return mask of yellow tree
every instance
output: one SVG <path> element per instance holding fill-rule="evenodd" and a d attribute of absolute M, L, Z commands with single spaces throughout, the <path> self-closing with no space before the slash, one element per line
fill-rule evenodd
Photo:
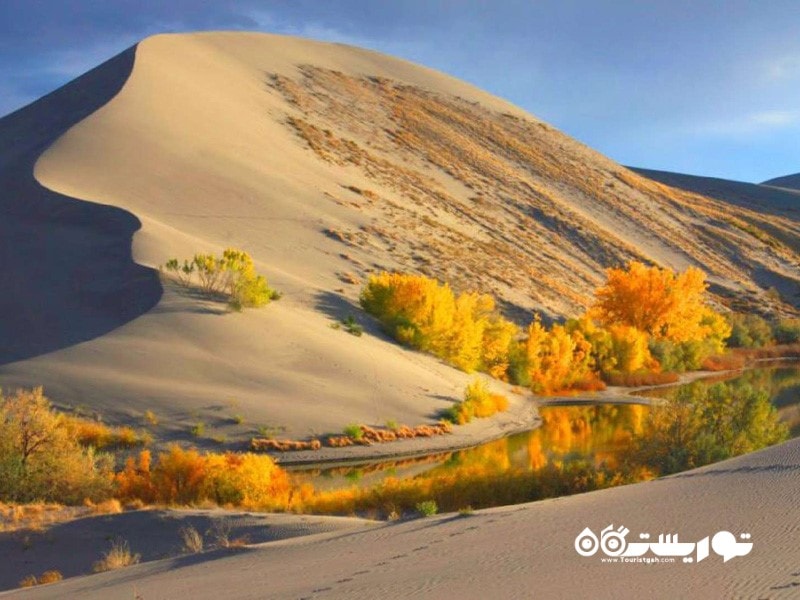
<path fill-rule="evenodd" d="M 676 275 L 674 271 L 657 267 L 648 267 L 636 261 L 629 263 L 627 269 L 613 268 L 606 271 L 608 279 L 606 285 L 597 290 L 595 303 L 590 313 L 604 326 L 626 325 L 644 332 L 655 339 L 679 342 L 703 339 L 709 332 L 702 322 L 708 311 L 704 303 L 704 295 L 707 288 L 704 272 L 694 267 L 689 267 L 685 272 Z"/>

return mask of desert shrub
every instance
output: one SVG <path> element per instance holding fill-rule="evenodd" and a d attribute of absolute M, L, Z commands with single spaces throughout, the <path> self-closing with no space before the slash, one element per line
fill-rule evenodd
<path fill-rule="evenodd" d="M 182 545 L 184 552 L 194 554 L 202 552 L 204 548 L 204 542 L 202 534 L 199 533 L 195 527 L 191 526 L 182 527 L 179 532 L 182 541 Z"/>
<path fill-rule="evenodd" d="M 433 500 L 427 500 L 419 502 L 414 506 L 418 514 L 423 517 L 428 517 L 436 515 L 438 512 L 438 507 L 437 503 Z"/>
<path fill-rule="evenodd" d="M 249 453 L 201 454 L 195 449 L 185 450 L 174 444 L 168 451 L 160 454 L 154 466 L 149 451 L 142 451 L 137 459 L 131 457 L 127 461 L 124 469 L 116 475 L 117 493 L 122 500 L 139 499 L 147 503 L 159 503 L 171 505 L 194 505 L 205 502 L 211 502 L 216 504 L 256 508 L 284 507 L 288 501 L 290 486 L 287 475 L 268 456 Z"/>
<path fill-rule="evenodd" d="M 111 548 L 103 554 L 102 558 L 95 562 L 93 566 L 93 572 L 98 573 L 114 570 L 137 564 L 140 560 L 140 555 L 131 552 L 128 542 L 124 540 L 117 539 L 112 542 Z"/>
<path fill-rule="evenodd" d="M 96 453 L 93 448 L 83 448 L 72 435 L 73 431 L 67 418 L 53 410 L 49 401 L 43 394 L 42 387 L 31 390 L 18 390 L 11 396 L 0 396 L 0 500 L 23 502 L 42 500 L 76 504 L 87 498 L 97 501 L 109 497 L 112 490 L 110 479 L 113 461 L 109 456 Z"/>
<path fill-rule="evenodd" d="M 342 320 L 341 324 L 348 333 L 357 337 L 362 336 L 363 332 L 363 327 L 358 323 L 353 315 L 349 315 L 344 319 Z"/>
<path fill-rule="evenodd" d="M 775 324 L 773 330 L 775 341 L 780 344 L 795 344 L 800 342 L 800 319 L 782 319 Z"/>
<path fill-rule="evenodd" d="M 479 379 L 475 379 L 465 389 L 463 401 L 457 403 L 443 412 L 443 418 L 455 424 L 464 424 L 469 422 L 474 418 L 486 418 L 496 413 L 505 411 L 508 407 L 508 400 L 504 395 L 490 393 L 485 382 Z"/>
<path fill-rule="evenodd" d="M 731 334 L 727 342 L 729 347 L 744 348 L 757 348 L 770 345 L 773 341 L 773 332 L 768 322 L 764 319 L 757 315 L 751 314 L 732 313 L 726 316 L 731 328 Z"/>
<path fill-rule="evenodd" d="M 111 427 L 100 422 L 87 420 L 74 417 L 64 417 L 64 423 L 70 429 L 70 433 L 80 444 L 98 449 L 115 448 L 131 448 L 146 445 L 152 442 L 152 437 L 146 432 L 138 432 L 129 426 Z"/>
<path fill-rule="evenodd" d="M 40 585 L 44 585 L 57 582 L 63 580 L 63 576 L 60 571 L 54 570 L 48 570 L 39 577 L 38 582 Z"/>
<path fill-rule="evenodd" d="M 359 441 L 363 436 L 363 431 L 362 427 L 358 424 L 349 424 L 343 428 L 344 435 Z"/>
<path fill-rule="evenodd" d="M 185 286 L 193 286 L 195 277 L 201 290 L 208 294 L 224 296 L 232 309 L 237 310 L 260 307 L 280 297 L 279 293 L 269 287 L 265 278 L 257 273 L 251 256 L 247 252 L 229 247 L 219 257 L 212 254 L 197 254 L 190 260 L 184 260 L 182 264 L 175 258 L 168 260 L 161 270 L 173 275 L 179 283 Z"/>

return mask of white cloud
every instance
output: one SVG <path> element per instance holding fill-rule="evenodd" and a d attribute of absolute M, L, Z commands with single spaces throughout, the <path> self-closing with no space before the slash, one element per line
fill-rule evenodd
<path fill-rule="evenodd" d="M 767 110 L 721 120 L 712 121 L 687 127 L 687 133 L 726 136 L 748 136 L 795 128 L 800 124 L 800 111 L 792 110 Z"/>
<path fill-rule="evenodd" d="M 762 70 L 766 80 L 772 82 L 782 82 L 795 79 L 800 77 L 800 56 L 796 55 L 788 55 L 769 60 L 764 63 Z"/>

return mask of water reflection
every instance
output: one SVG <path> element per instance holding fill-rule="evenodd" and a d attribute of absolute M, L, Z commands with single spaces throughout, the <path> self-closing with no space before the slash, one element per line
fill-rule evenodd
<path fill-rule="evenodd" d="M 543 425 L 535 430 L 501 439 L 472 449 L 408 460 L 296 473 L 299 480 L 311 482 L 317 490 L 317 507 L 327 512 L 377 509 L 384 512 L 410 510 L 418 500 L 436 499 L 441 510 L 509 504 L 601 488 L 672 473 L 747 452 L 781 441 L 800 430 L 800 367 L 753 369 L 723 382 L 703 381 L 650 394 L 664 400 L 653 406 L 633 404 L 540 407 Z"/>

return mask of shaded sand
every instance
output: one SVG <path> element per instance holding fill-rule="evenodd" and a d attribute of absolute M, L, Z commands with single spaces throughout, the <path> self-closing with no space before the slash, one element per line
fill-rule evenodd
<path fill-rule="evenodd" d="M 88 517 L 44 527 L 40 530 L 25 529 L 11 532 L 0 532 L 0 554 L 3 558 L 0 568 L 0 590 L 16 588 L 21 579 L 29 575 L 39 576 L 47 570 L 57 570 L 66 578 L 93 573 L 93 564 L 109 550 L 114 540 L 125 540 L 133 554 L 139 554 L 141 563 L 186 555 L 181 533 L 184 528 L 194 528 L 203 538 L 205 551 L 221 550 L 210 556 L 218 558 L 228 552 L 237 551 L 236 547 L 220 548 L 222 538 L 237 547 L 245 544 L 258 544 L 302 536 L 341 531 L 350 531 L 375 526 L 375 522 L 355 518 L 304 516 L 239 512 L 219 510 L 168 510 L 158 509 Z M 176 560 L 193 563 L 193 559 L 184 557 Z"/>
<path fill-rule="evenodd" d="M 129 599 L 134 589 L 146 600 L 189 597 L 198 599 L 317 598 L 398 598 L 405 597 L 446 598 L 796 598 L 800 579 L 800 512 L 796 505 L 800 459 L 800 439 L 779 446 L 660 480 L 537 503 L 479 511 L 468 517 L 449 515 L 317 538 L 300 538 L 267 544 L 237 555 L 190 559 L 173 559 L 135 567 L 120 572 L 80 578 L 18 595 L 31 598 Z M 696 541 L 722 530 L 751 533 L 752 553 L 726 562 L 714 554 L 697 564 L 605 564 L 597 557 L 578 557 L 573 547 L 575 537 L 587 525 L 596 532 L 612 523 L 630 528 L 629 543 L 642 534 L 678 533 L 681 541 Z"/>

